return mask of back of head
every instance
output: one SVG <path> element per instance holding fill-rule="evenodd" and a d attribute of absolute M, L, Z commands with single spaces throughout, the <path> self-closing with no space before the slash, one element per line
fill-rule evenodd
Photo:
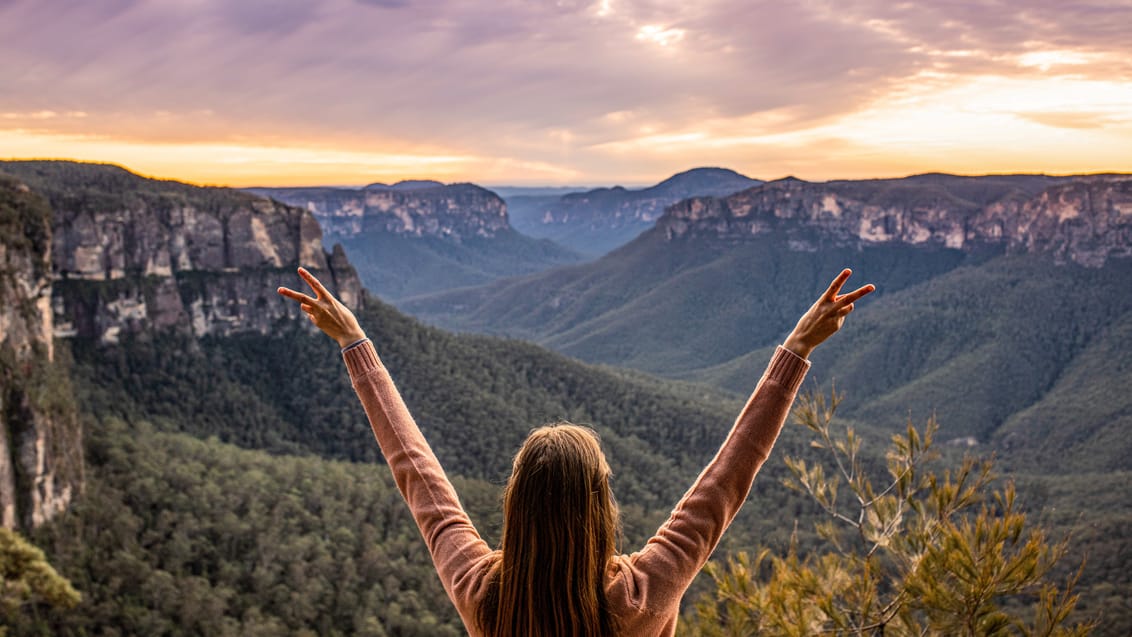
<path fill-rule="evenodd" d="M 584 637 L 613 635 L 613 626 L 604 592 L 605 573 L 616 546 L 618 531 L 618 516 L 609 483 L 610 471 L 594 431 L 565 422 L 533 430 L 515 458 L 513 471 L 504 494 L 504 522 L 501 558 L 479 619 L 486 634 L 499 637 Z"/>

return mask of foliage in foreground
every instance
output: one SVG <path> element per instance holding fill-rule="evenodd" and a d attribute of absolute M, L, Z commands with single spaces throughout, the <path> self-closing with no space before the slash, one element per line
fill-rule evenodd
<path fill-rule="evenodd" d="M 764 548 L 753 557 L 744 552 L 707 568 L 717 590 L 701 598 L 685 622 L 683 633 L 706 637 L 753 635 L 799 636 L 820 634 L 863 635 L 1067 636 L 1088 634 L 1093 626 L 1069 622 L 1077 600 L 1074 576 L 1061 587 L 1050 581 L 1050 571 L 1067 550 L 1067 541 L 1051 542 L 1041 529 L 1026 528 L 1025 514 L 1016 507 L 1014 485 L 996 486 L 990 460 L 966 459 L 960 467 L 937 474 L 926 465 L 934 456 L 931 447 L 937 424 L 931 419 L 922 433 L 910 424 L 904 434 L 896 434 L 886 456 L 887 476 L 880 489 L 860 452 L 862 441 L 850 427 L 835 435 L 833 418 L 841 397 L 834 393 L 830 400 L 812 394 L 801 398 L 793 418 L 816 434 L 811 447 L 829 457 L 825 462 L 788 457 L 788 486 L 809 496 L 829 515 L 815 526 L 827 549 L 800 556 L 794 544 L 783 556 Z"/>
<path fill-rule="evenodd" d="M 23 611 L 39 606 L 65 609 L 74 607 L 79 602 L 81 597 L 68 580 L 60 575 L 47 561 L 43 551 L 31 544 L 17 533 L 7 528 L 0 528 L 0 637 L 7 635 L 8 625 Z"/>

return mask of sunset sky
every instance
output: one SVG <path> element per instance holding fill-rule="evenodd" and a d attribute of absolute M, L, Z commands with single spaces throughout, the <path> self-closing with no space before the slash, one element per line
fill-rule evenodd
<path fill-rule="evenodd" d="M 791 175 L 810 180 L 898 176 L 921 172 L 1132 172 L 1132 1 L 992 0 L 775 0 L 0 0 L 0 158 L 52 157 L 113 162 L 152 176 L 223 185 L 353 185 L 418 177 L 496 185 L 644 185 L 696 166 L 725 166 L 762 180 Z"/>

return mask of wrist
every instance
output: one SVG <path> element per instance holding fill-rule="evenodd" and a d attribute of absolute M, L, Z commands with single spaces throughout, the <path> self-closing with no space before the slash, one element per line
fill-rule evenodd
<path fill-rule="evenodd" d="M 367 338 L 364 332 L 358 331 L 343 335 L 336 339 L 339 345 L 343 349 L 351 345 Z"/>
<path fill-rule="evenodd" d="M 801 358 L 807 359 L 815 347 L 803 343 L 802 341 L 791 336 L 786 339 L 782 346 Z"/>

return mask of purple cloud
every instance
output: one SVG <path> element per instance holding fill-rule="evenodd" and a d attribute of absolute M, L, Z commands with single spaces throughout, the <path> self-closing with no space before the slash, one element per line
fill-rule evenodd
<path fill-rule="evenodd" d="M 1045 48 L 1096 54 L 1099 61 L 1072 68 L 1074 73 L 1111 79 L 1132 77 L 1132 48 L 1125 27 L 1132 23 L 1132 2 L 1080 2 L 979 0 L 790 2 L 739 0 L 692 2 L 681 0 L 297 0 L 202 0 L 192 3 L 133 0 L 9 0 L 0 9 L 0 114 L 79 110 L 89 116 L 51 125 L 126 138 L 216 141 L 302 137 L 373 147 L 400 144 L 551 163 L 576 160 L 591 146 L 616 141 L 653 125 L 679 131 L 711 118 L 733 118 L 768 112 L 788 113 L 782 128 L 810 126 L 853 111 L 925 70 L 951 74 L 1042 73 L 1040 68 L 1021 69 L 1016 57 Z"/>

